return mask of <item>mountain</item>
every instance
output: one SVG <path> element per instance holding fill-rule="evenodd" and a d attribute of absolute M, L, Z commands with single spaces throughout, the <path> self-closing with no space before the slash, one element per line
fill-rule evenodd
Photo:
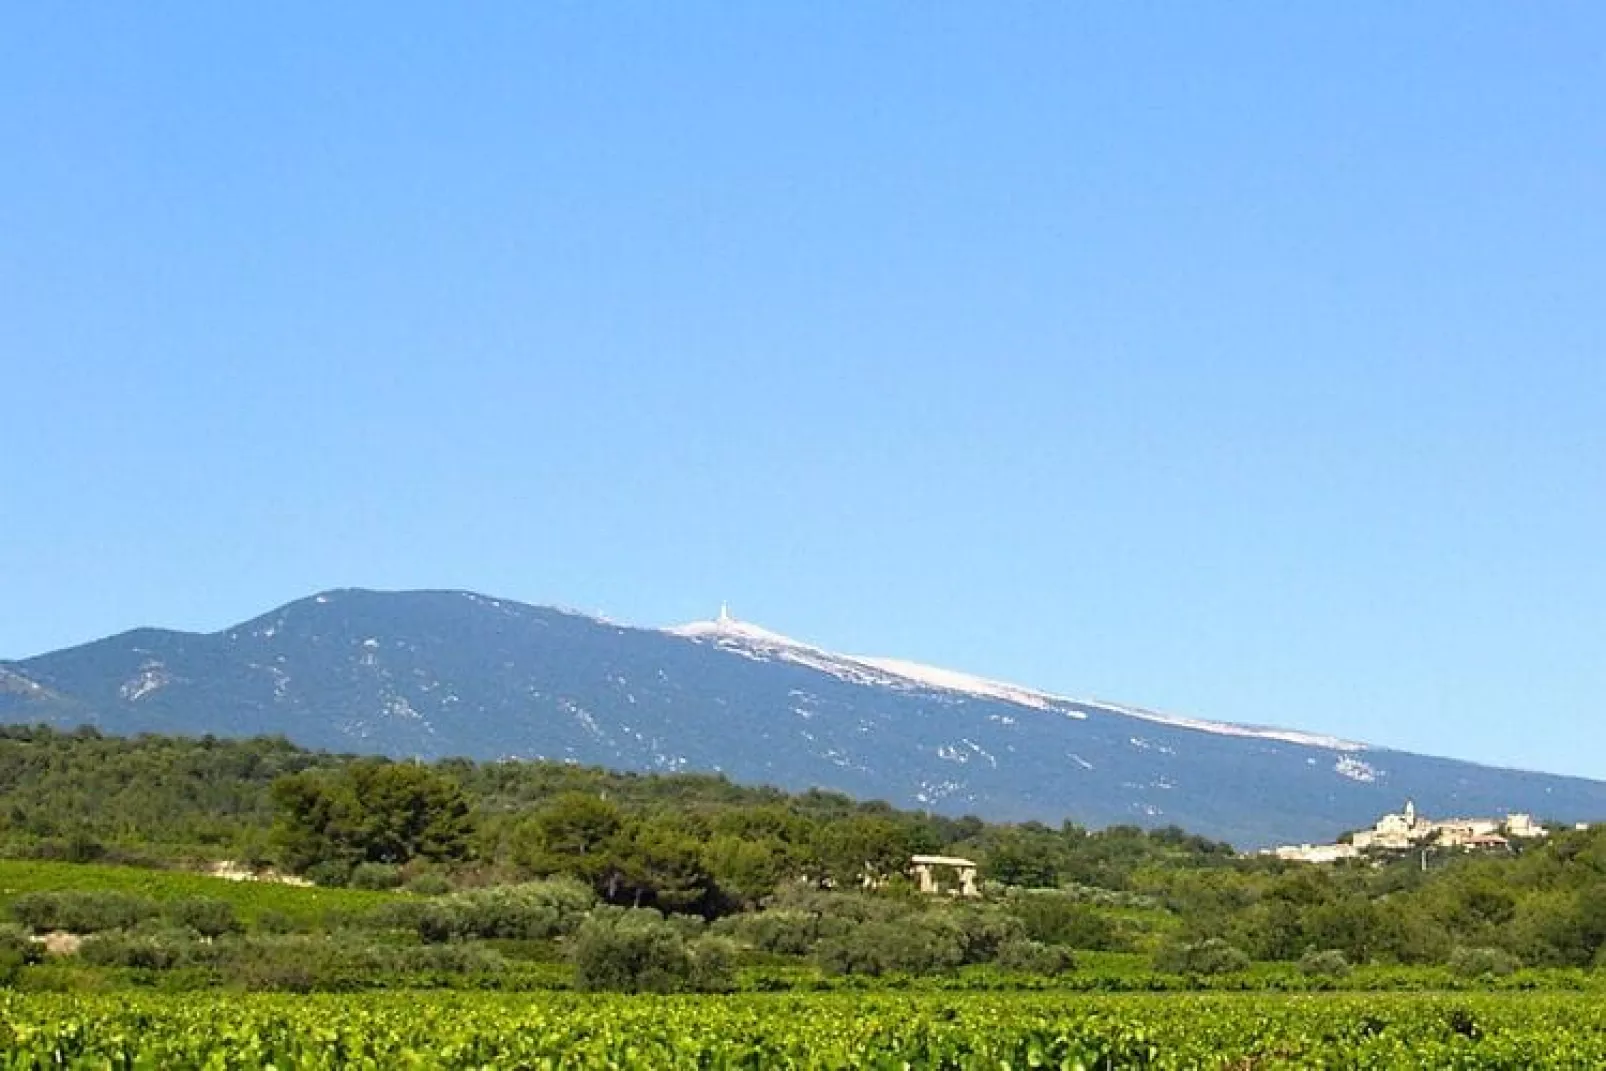
<path fill-rule="evenodd" d="M 720 614 L 717 619 L 667 630 L 644 629 L 465 592 L 340 590 L 302 600 L 212 635 L 146 629 L 0 666 L 0 722 L 95 726 L 106 732 L 231 736 L 279 733 L 307 747 L 399 756 L 550 759 L 645 771 L 720 771 L 736 780 L 798 789 L 817 786 L 912 807 L 1005 820 L 1180 826 L 1245 847 L 1328 839 L 1412 798 L 1432 815 L 1498 815 L 1519 810 L 1562 821 L 1606 818 L 1606 783 L 1488 767 L 1378 748 L 1310 733 L 1172 717 L 1139 708 L 1078 700 L 908 662 L 837 654 Z"/>

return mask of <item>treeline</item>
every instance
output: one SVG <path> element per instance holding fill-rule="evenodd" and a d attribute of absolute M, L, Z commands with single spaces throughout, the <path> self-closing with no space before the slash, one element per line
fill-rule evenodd
<path fill-rule="evenodd" d="M 1452 964 L 1470 972 L 1600 965 L 1606 955 L 1606 829 L 1568 830 L 1497 855 L 1450 850 L 1316 866 L 1248 856 L 1177 829 L 998 823 L 905 811 L 828 792 L 787 793 L 704 775 L 633 775 L 552 763 L 448 761 L 420 764 L 305 752 L 281 740 L 110 739 L 91 732 L 0 729 L 0 850 L 15 855 L 156 862 L 227 858 L 310 876 L 318 883 L 455 895 L 448 907 L 409 923 L 420 941 L 474 939 L 507 898 L 475 900 L 478 890 L 560 880 L 576 882 L 601 906 L 694 918 L 747 953 L 802 958 L 844 973 L 939 970 L 982 962 L 1056 967 L 1062 950 L 1140 953 L 1161 970 L 1192 975 L 1237 970 L 1246 962 L 1285 962 L 1332 975 L 1362 964 Z M 921 853 L 965 856 L 981 863 L 983 904 L 919 897 L 907 874 L 909 857 Z"/>
<path fill-rule="evenodd" d="M 757 905 L 783 881 L 798 879 L 829 887 L 908 890 L 908 858 L 917 853 L 959 854 L 981 861 L 987 879 L 1014 885 L 1080 885 L 1121 891 L 1144 868 L 1232 866 L 1232 848 L 1172 829 L 1147 832 L 1131 826 L 1091 832 L 1073 823 L 1007 825 L 907 811 L 830 792 L 788 793 L 772 788 L 738 786 L 717 775 L 638 775 L 556 763 L 447 761 L 421 764 L 307 752 L 278 737 L 241 740 L 103 736 L 90 728 L 67 733 L 36 727 L 0 727 L 0 850 L 16 855 L 137 862 L 227 859 L 309 875 L 322 884 L 385 888 L 401 883 L 504 884 L 559 875 L 585 880 L 606 902 L 713 916 Z"/>
<path fill-rule="evenodd" d="M 1418 854 L 1331 866 L 1245 866 L 1212 873 L 1160 870 L 1142 875 L 1138 883 L 1178 917 L 1182 940 L 1223 942 L 1257 960 L 1296 960 L 1314 950 L 1336 950 L 1353 963 L 1380 962 L 1419 964 L 1482 962 L 1507 970 L 1522 966 L 1599 966 L 1606 962 L 1606 829 L 1558 831 L 1542 843 L 1516 853 L 1483 854 L 1444 849 L 1422 870 Z"/>

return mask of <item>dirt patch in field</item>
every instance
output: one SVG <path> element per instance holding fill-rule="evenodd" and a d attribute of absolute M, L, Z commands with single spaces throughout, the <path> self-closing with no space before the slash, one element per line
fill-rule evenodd
<path fill-rule="evenodd" d="M 45 934 L 34 936 L 30 938 L 33 942 L 43 945 L 47 953 L 53 955 L 72 955 L 78 952 L 84 939 L 83 935 L 62 931 L 52 931 Z"/>
<path fill-rule="evenodd" d="M 310 887 L 314 883 L 306 879 L 283 873 L 271 868 L 256 870 L 231 860 L 225 860 L 212 864 L 205 872 L 211 876 L 233 881 L 253 881 L 274 883 L 302 887 Z"/>

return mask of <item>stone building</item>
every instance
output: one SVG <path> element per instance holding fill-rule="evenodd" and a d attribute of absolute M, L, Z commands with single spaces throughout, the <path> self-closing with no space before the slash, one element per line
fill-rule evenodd
<path fill-rule="evenodd" d="M 975 897 L 981 895 L 976 883 L 978 866 L 974 861 L 958 857 L 927 855 L 916 855 L 911 858 L 911 869 L 922 893 L 932 894 L 945 893 L 969 897 Z"/>

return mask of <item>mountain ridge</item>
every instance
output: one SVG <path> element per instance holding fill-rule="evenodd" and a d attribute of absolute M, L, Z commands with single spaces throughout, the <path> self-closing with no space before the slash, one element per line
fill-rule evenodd
<path fill-rule="evenodd" d="M 550 759 L 646 771 L 703 770 L 790 789 L 821 787 L 908 806 L 1001 819 L 1178 825 L 1245 846 L 1320 840 L 1366 824 L 1410 795 L 1433 814 L 1522 810 L 1565 821 L 1606 817 L 1606 783 L 1406 753 L 1317 733 L 1186 718 L 1114 703 L 1077 699 L 904 660 L 837 654 L 729 616 L 661 630 L 622 625 L 592 615 L 454 590 L 384 592 L 333 588 L 209 634 L 146 628 L 0 665 L 0 721 L 95 726 L 109 732 L 232 736 L 279 733 L 304 746 L 400 756 Z"/>
<path fill-rule="evenodd" d="M 884 673 L 914 685 L 964 693 L 1041 709 L 1056 709 L 1073 717 L 1085 717 L 1078 708 L 1092 706 L 1143 720 L 1220 734 L 1282 740 L 1345 751 L 1368 750 L 1371 745 L 1310 731 L 1242 723 L 1231 723 L 1168 714 L 1145 708 L 1091 698 L 1079 699 L 1027 686 L 897 658 L 842 654 L 734 618 L 723 605 L 718 619 L 699 621 L 660 630 L 694 639 L 746 641 L 769 647 L 799 649 L 835 662 Z"/>

